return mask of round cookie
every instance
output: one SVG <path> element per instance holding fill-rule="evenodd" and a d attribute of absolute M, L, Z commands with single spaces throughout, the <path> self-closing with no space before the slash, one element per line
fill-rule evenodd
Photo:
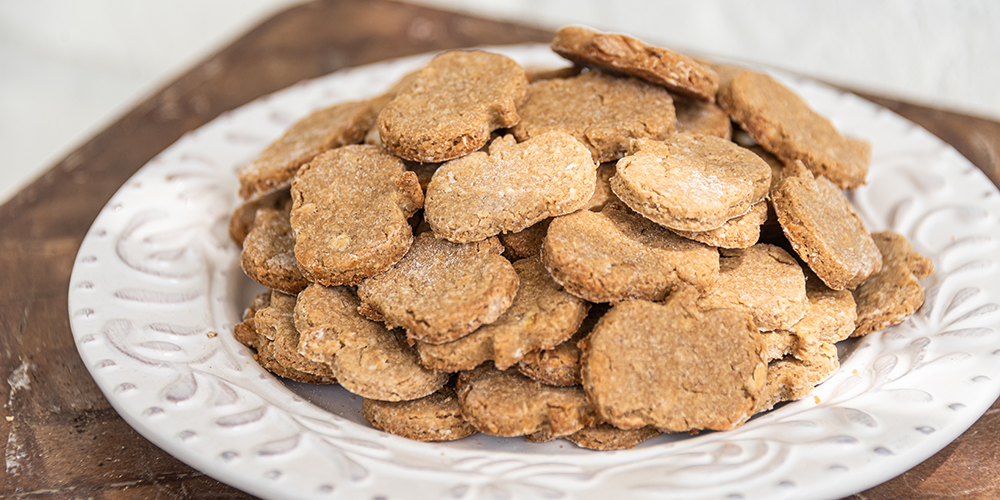
<path fill-rule="evenodd" d="M 442 344 L 431 344 L 419 341 L 415 342 L 422 366 L 445 373 L 471 369 L 488 360 L 492 360 L 497 368 L 503 370 L 518 362 L 526 353 L 552 348 L 564 342 L 577 331 L 587 314 L 589 304 L 567 292 L 551 278 L 537 258 L 527 258 L 512 263 L 519 280 L 518 290 L 510 307 L 493 323 L 481 326 L 473 332 L 455 341 Z"/>
<path fill-rule="evenodd" d="M 315 111 L 295 123 L 280 137 L 266 147 L 258 157 L 239 170 L 240 196 L 246 200 L 288 187 L 298 169 L 325 151 L 361 141 L 375 119 L 377 112 L 369 101 L 341 103 Z"/>
<path fill-rule="evenodd" d="M 420 441 L 450 441 L 463 438 L 475 433 L 476 429 L 464 419 L 457 396 L 451 387 L 445 386 L 438 391 L 425 397 L 409 401 L 382 401 L 365 398 L 362 403 L 362 416 L 375 428 L 399 436 Z"/>
<path fill-rule="evenodd" d="M 498 370 L 490 363 L 484 363 L 474 370 L 463 372 L 459 375 L 456 388 L 465 418 L 482 433 L 497 436 L 539 435 L 541 440 L 565 436 L 595 422 L 594 412 L 580 386 L 568 387 L 553 387 L 534 382 L 513 369 L 502 371 Z"/>
<path fill-rule="evenodd" d="M 290 220 L 295 233 L 295 255 L 303 275 L 311 281 L 330 286 L 346 284 L 353 285 L 363 279 L 385 271 L 406 253 L 412 241 L 412 231 L 407 219 L 423 205 L 423 196 L 415 173 L 407 171 L 401 160 L 373 146 L 353 145 L 336 149 L 320 155 L 299 171 L 292 185 L 293 206 Z"/>
<path fill-rule="evenodd" d="M 300 335 L 296 348 L 298 353 L 306 358 L 329 366 L 342 386 L 349 391 L 365 398 L 389 401 L 403 401 L 421 398 L 438 390 L 448 381 L 449 375 L 428 370 L 420 366 L 415 350 L 408 344 L 402 332 L 387 330 L 383 325 L 364 318 L 357 311 L 360 302 L 347 287 L 330 287 L 314 284 L 299 294 L 294 311 L 294 324 Z"/>
<path fill-rule="evenodd" d="M 518 288 L 517 274 L 508 260 L 499 255 L 504 250 L 495 237 L 475 243 L 458 244 L 435 238 L 432 232 L 425 232 L 417 235 L 409 252 L 387 271 L 359 283 L 357 291 L 362 303 L 358 311 L 370 319 L 384 322 L 390 327 L 402 326 L 410 339 L 439 344 L 456 340 L 470 333 L 481 325 L 495 322 L 511 304 Z"/>
<path fill-rule="evenodd" d="M 424 215 L 436 236 L 458 243 L 478 241 L 502 232 L 520 231 L 546 218 L 566 214 L 584 207 L 595 191 L 597 165 L 592 160 L 589 151 L 579 141 L 563 131 L 546 131 L 518 144 L 510 134 L 490 143 L 488 152 L 476 152 L 441 165 L 435 173 L 428 188 Z"/>
<path fill-rule="evenodd" d="M 789 329 L 804 317 L 807 302 L 806 283 L 805 275 L 795 258 L 779 247 L 767 244 L 758 244 L 743 250 L 731 250 L 721 253 L 719 277 L 713 284 L 702 292 L 697 304 L 704 309 L 729 308 L 751 314 L 758 329 L 762 331 Z"/>
<path fill-rule="evenodd" d="M 642 215 L 668 228 L 685 231 L 704 231 L 718 228 L 730 219 L 746 214 L 753 205 L 763 201 L 768 192 L 771 169 L 763 160 L 753 153 L 726 140 L 711 136 L 699 136 L 687 134 L 676 134 L 663 141 L 639 140 L 632 144 L 632 154 L 619 161 L 611 185 L 614 192 L 625 204 Z"/>
<path fill-rule="evenodd" d="M 594 161 L 599 163 L 616 160 L 627 153 L 631 141 L 640 138 L 662 139 L 674 132 L 675 114 L 672 97 L 665 89 L 638 79 L 617 77 L 594 71 L 588 71 L 572 78 L 545 80 L 531 84 L 529 98 L 518 110 L 521 120 L 511 131 L 518 141 L 525 141 L 534 136 L 553 130 L 565 131 L 579 140 L 591 151 Z"/>
<path fill-rule="evenodd" d="M 517 108 L 527 96 L 528 82 L 523 68 L 506 56 L 478 50 L 446 52 L 437 56 L 413 77 L 380 112 L 377 121 L 381 142 L 388 151 L 405 159 L 422 163 L 447 161 L 476 151 L 486 144 L 493 130 L 512 126 L 519 121 Z"/>
<path fill-rule="evenodd" d="M 294 253 L 295 239 L 287 212 L 270 208 L 257 209 L 254 225 L 243 241 L 240 266 L 246 275 L 263 286 L 292 294 L 296 294 L 309 285 L 309 281 L 303 276 L 297 264 Z"/>
<path fill-rule="evenodd" d="M 279 291 L 273 291 L 269 305 L 257 311 L 254 317 L 255 328 L 258 334 L 257 345 L 258 354 L 257 359 L 262 366 L 278 375 L 299 381 L 318 380 L 325 380 L 332 383 L 336 377 L 329 365 L 306 358 L 298 352 L 299 334 L 295 327 L 293 315 L 296 301 L 296 296 L 283 293 Z M 307 374 L 311 377 L 303 378 L 297 375 L 301 373 Z"/>
<path fill-rule="evenodd" d="M 718 275 L 719 258 L 717 249 L 683 238 L 637 214 L 620 204 L 612 202 L 599 213 L 583 210 L 557 218 L 550 224 L 542 249 L 541 260 L 552 277 L 571 293 L 592 302 L 607 302 L 639 298 L 649 300 L 661 300 L 677 285 L 687 283 L 702 289 L 714 282 Z"/>
<path fill-rule="evenodd" d="M 664 431 L 683 432 L 700 429 L 729 430 L 748 420 L 762 395 L 767 373 L 761 340 L 750 315 L 729 309 L 700 310 L 696 304 L 698 293 L 693 287 L 680 287 L 662 304 L 638 300 L 618 303 L 604 315 L 589 337 L 582 342 L 581 371 L 584 389 L 601 419 L 617 427 L 631 429 L 652 425 Z"/>
<path fill-rule="evenodd" d="M 737 72 L 728 84 L 720 88 L 718 98 L 719 105 L 752 136 L 759 145 L 776 156 L 787 166 L 799 159 L 814 175 L 826 177 L 841 189 L 854 189 L 864 184 L 870 161 L 870 144 L 865 141 L 842 136 L 828 120 L 811 109 L 806 102 L 793 92 L 770 76 L 752 71 Z"/>
<path fill-rule="evenodd" d="M 882 255 L 883 268 L 862 283 L 852 292 L 857 303 L 857 326 L 851 336 L 860 336 L 901 323 L 922 305 L 924 298 L 923 289 L 918 280 L 928 278 L 934 271 L 933 261 L 915 252 L 909 241 L 902 235 L 887 231 L 872 234 L 873 240 Z"/>
<path fill-rule="evenodd" d="M 799 161 L 785 167 L 782 179 L 771 194 L 773 205 L 784 234 L 796 253 L 826 285 L 835 290 L 853 289 L 882 268 L 882 255 L 845 195 L 834 184 L 824 177 L 815 177 Z"/>
<path fill-rule="evenodd" d="M 552 50 L 575 63 L 599 67 L 603 69 L 632 75 L 663 86 L 680 95 L 704 101 L 713 101 L 718 87 L 718 78 L 714 71 L 690 58 L 659 47 L 650 46 L 635 38 L 626 35 L 601 33 L 584 27 L 569 26 L 559 29 L 552 44 Z"/>

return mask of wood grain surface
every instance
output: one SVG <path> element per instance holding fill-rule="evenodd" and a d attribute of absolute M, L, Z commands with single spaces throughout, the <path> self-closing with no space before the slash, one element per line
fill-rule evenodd
<path fill-rule="evenodd" d="M 201 474 L 146 441 L 118 416 L 98 389 L 77 354 L 70 329 L 67 308 L 67 287 L 76 252 L 87 230 L 103 206 L 132 173 L 180 137 L 226 111 L 297 82 L 344 68 L 396 57 L 449 48 L 550 40 L 552 33 L 382 0 L 325 0 L 298 6 L 274 16 L 145 101 L 0 207 L 0 373 L 3 377 L 0 428 L 5 440 L 5 473 L 0 475 L 0 498 L 154 498 L 241 499 L 253 497 Z M 850 498 L 877 499 L 1000 498 L 1000 407 L 996 403 L 985 416 L 951 445 L 905 474 Z M 995 184 L 1000 180 L 1000 123 L 870 96 L 864 96 L 920 124 L 949 143 L 986 172 Z"/>

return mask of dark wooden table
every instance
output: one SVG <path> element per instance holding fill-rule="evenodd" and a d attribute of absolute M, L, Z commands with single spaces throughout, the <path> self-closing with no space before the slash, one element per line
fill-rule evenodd
<path fill-rule="evenodd" d="M 77 354 L 69 326 L 67 303 L 68 280 L 78 247 L 97 213 L 130 175 L 184 133 L 262 95 L 338 69 L 416 53 L 483 44 L 502 44 L 552 39 L 548 32 L 380 0 L 326 0 L 302 5 L 276 15 L 135 108 L 0 207 L 0 375 L 4 376 L 0 429 L 6 437 L 4 474 L 0 474 L 0 498 L 240 498 L 251 496 L 213 480 L 164 453 L 130 428 L 115 412 L 98 389 Z M 994 404 L 984 417 L 948 447 L 901 476 L 850 498 L 863 499 L 1000 498 L 1000 405 Z M 920 124 L 949 143 L 985 171 L 994 183 L 1000 182 L 1000 123 L 871 96 L 865 96 Z"/>

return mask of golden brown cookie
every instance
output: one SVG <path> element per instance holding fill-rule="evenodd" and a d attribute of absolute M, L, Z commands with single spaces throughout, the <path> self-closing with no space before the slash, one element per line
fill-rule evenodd
<path fill-rule="evenodd" d="M 412 230 L 407 219 L 423 205 L 423 196 L 415 174 L 406 170 L 401 160 L 372 146 L 354 145 L 340 148 L 322 154 L 300 170 L 292 186 L 293 207 L 291 215 L 291 224 L 295 232 L 295 255 L 302 273 L 311 281 L 326 285 L 355 284 L 363 279 L 385 271 L 405 254 L 412 240 Z"/>
<path fill-rule="evenodd" d="M 822 345 L 836 343 L 849 337 L 854 330 L 857 313 L 854 299 L 851 292 L 846 290 L 832 290 L 814 275 L 807 273 L 806 287 L 807 301 L 804 317 L 789 329 L 762 333 L 768 360 L 771 361 L 789 355 L 801 360 L 807 360 L 816 354 Z"/>
<path fill-rule="evenodd" d="M 790 356 L 769 363 L 767 370 L 766 385 L 754 413 L 770 410 L 779 402 L 800 399 L 808 395 L 817 385 L 833 375 L 839 367 L 839 360 L 836 346 L 828 343 L 822 345 L 808 357 L 801 359 Z"/>
<path fill-rule="evenodd" d="M 551 224 L 543 244 L 541 259 L 552 277 L 571 293 L 592 302 L 605 302 L 641 298 L 649 300 L 662 300 L 672 288 L 682 283 L 688 283 L 702 289 L 714 282 L 718 275 L 719 257 L 716 248 L 683 238 L 616 203 L 608 204 L 600 213 L 584 210 L 556 218 Z"/>
<path fill-rule="evenodd" d="M 787 166 L 798 159 L 815 175 L 825 177 L 842 189 L 854 189 L 865 183 L 870 159 L 870 144 L 864 140 L 843 137 L 827 119 L 815 112 L 800 97 L 768 75 L 750 71 L 743 71 L 734 76 L 729 84 L 719 90 L 719 105 L 765 149 L 775 155 Z"/>
<path fill-rule="evenodd" d="M 363 101 L 337 104 L 311 113 L 294 124 L 279 138 L 266 147 L 258 157 L 239 170 L 240 196 L 244 199 L 250 199 L 288 186 L 298 169 L 325 151 L 361 141 L 375 119 L 376 113 L 370 102 Z"/>
<path fill-rule="evenodd" d="M 399 436 L 420 441 L 451 441 L 463 438 L 475 433 L 475 428 L 466 421 L 461 412 L 461 408 L 457 396 L 451 387 L 445 386 L 438 391 L 425 397 L 409 401 L 383 401 L 365 398 L 362 403 L 362 415 L 374 428 Z"/>
<path fill-rule="evenodd" d="M 589 71 L 573 78 L 545 80 L 531 84 L 529 98 L 518 110 L 522 120 L 511 130 L 518 141 L 525 141 L 534 136 L 553 130 L 564 131 L 579 139 L 591 152 L 596 163 L 616 160 L 628 152 L 629 143 L 636 138 L 662 139 L 674 131 L 675 113 L 672 98 L 665 89 L 634 78 L 623 78 L 604 74 L 598 71 Z"/>
<path fill-rule="evenodd" d="M 633 210 L 668 228 L 686 231 L 704 231 L 718 228 L 730 219 L 746 214 L 754 204 L 762 202 L 767 194 L 770 183 L 770 167 L 756 155 L 729 141 L 711 136 L 699 136 L 687 134 L 676 134 L 663 141 L 641 139 L 634 142 L 630 155 L 620 160 L 616 166 L 616 174 L 610 181 L 614 193 Z"/>
<path fill-rule="evenodd" d="M 257 311 L 255 315 L 255 324 L 258 334 L 258 362 L 267 369 L 281 376 L 306 383 L 314 379 L 325 380 L 330 384 L 335 380 L 335 376 L 329 365 L 308 359 L 298 353 L 299 334 L 295 327 L 293 314 L 297 297 L 274 290 L 269 306 Z M 300 376 L 301 372 L 312 376 L 306 380 Z"/>
<path fill-rule="evenodd" d="M 595 416 L 584 392 L 579 386 L 569 387 L 553 387 L 534 382 L 513 369 L 499 371 L 490 363 L 485 363 L 474 370 L 463 372 L 458 377 L 457 392 L 465 418 L 479 431 L 493 436 L 519 436 L 539 433 L 548 437 L 559 437 L 574 433 L 585 426 L 595 422 Z"/>
<path fill-rule="evenodd" d="M 378 115 L 378 127 L 382 144 L 389 151 L 405 159 L 420 162 L 443 162 L 475 151 L 487 143 L 493 130 L 512 126 L 519 121 L 517 108 L 527 96 L 528 85 L 524 70 L 514 61 L 503 55 L 475 50 L 446 52 L 437 56 L 397 93 L 394 99 L 386 105 Z"/>
<path fill-rule="evenodd" d="M 835 290 L 854 289 L 867 278 L 881 269 L 882 263 L 881 253 L 848 200 L 836 186 L 824 177 L 815 177 L 799 161 L 785 167 L 784 176 L 771 195 L 779 222 L 786 237 L 797 254 L 827 286 Z"/>
<path fill-rule="evenodd" d="M 684 99 L 678 99 L 674 101 L 676 116 L 676 129 L 678 133 L 685 133 L 699 135 L 712 135 L 729 141 L 732 136 L 732 125 L 729 115 L 720 107 L 714 103 L 688 100 Z"/>
<path fill-rule="evenodd" d="M 859 285 L 853 292 L 857 305 L 857 327 L 851 336 L 857 337 L 901 323 L 922 305 L 924 298 L 923 289 L 918 280 L 927 278 L 933 273 L 934 267 L 932 260 L 915 252 L 911 244 L 903 235 L 887 231 L 872 234 L 873 239 L 881 254 L 883 264 L 881 270 Z"/>
<path fill-rule="evenodd" d="M 368 399 L 391 401 L 402 401 L 422 398 L 440 389 L 448 381 L 448 375 L 427 370 L 419 364 L 416 351 L 408 344 L 402 331 L 389 331 L 381 324 L 364 318 L 357 311 L 360 302 L 348 287 L 330 287 L 314 284 L 299 294 L 294 313 L 294 323 L 300 334 L 297 350 L 304 357 L 331 367 L 339 383 L 347 390 Z"/>
<path fill-rule="evenodd" d="M 718 228 L 705 231 L 689 231 L 671 230 L 678 235 L 713 246 L 731 249 L 747 248 L 757 243 L 760 238 L 762 225 L 767 221 L 768 213 L 768 205 L 765 201 L 752 205 L 750 211 L 743 215 L 730 219 Z"/>
<path fill-rule="evenodd" d="M 518 144 L 510 134 L 497 139 L 489 145 L 489 152 L 476 152 L 444 164 L 435 173 L 428 188 L 424 215 L 437 236 L 458 243 L 478 241 L 499 233 L 520 231 L 546 218 L 565 214 L 583 208 L 594 193 L 597 167 L 586 147 L 567 133 L 560 131 L 546 131 Z"/>
<path fill-rule="evenodd" d="M 697 304 L 704 309 L 729 308 L 751 314 L 758 329 L 764 331 L 790 328 L 803 318 L 807 300 L 805 276 L 796 259 L 779 247 L 766 244 L 758 244 L 742 250 L 729 250 L 721 253 L 719 277 L 713 284 L 702 292 Z"/>
<path fill-rule="evenodd" d="M 513 263 L 519 282 L 518 290 L 510 307 L 493 323 L 481 326 L 473 332 L 457 340 L 442 344 L 429 344 L 418 340 L 415 344 L 420 357 L 420 363 L 427 368 L 443 372 L 453 372 L 471 369 L 488 360 L 492 360 L 497 368 L 503 370 L 518 362 L 528 353 L 544 349 L 550 349 L 569 339 L 579 328 L 587 314 L 590 304 L 566 292 L 551 278 L 537 258 L 526 258 Z"/>
<path fill-rule="evenodd" d="M 288 212 L 291 207 L 290 189 L 281 189 L 244 201 L 233 210 L 228 226 L 228 234 L 235 243 L 242 245 L 243 241 L 252 228 L 257 210 L 263 208 L 279 209 Z"/>
<path fill-rule="evenodd" d="M 714 71 L 690 58 L 665 49 L 648 45 L 641 41 L 627 35 L 603 33 L 579 26 L 570 26 L 559 29 L 552 45 L 552 50 L 575 63 L 593 66 L 638 77 L 665 87 L 678 94 L 704 101 L 713 101 L 718 87 L 718 78 Z"/>
<path fill-rule="evenodd" d="M 608 309 L 608 304 L 595 304 L 592 308 L 575 334 L 568 340 L 551 349 L 546 349 L 527 353 L 517 364 L 517 369 L 523 374 L 534 380 L 548 385 L 561 386 L 577 385 L 581 383 L 580 372 L 580 349 L 577 344 L 588 335 L 601 317 Z"/>
<path fill-rule="evenodd" d="M 410 339 L 433 343 L 442 343 L 457 340 L 484 324 L 495 322 L 511 304 L 518 288 L 517 274 L 508 260 L 499 255 L 503 250 L 496 237 L 474 243 L 458 244 L 434 237 L 433 233 L 427 232 L 417 235 L 408 254 L 386 272 L 360 282 L 357 290 L 362 303 L 358 311 L 375 321 L 383 321 L 390 327 L 400 326 L 405 328 Z"/>
<path fill-rule="evenodd" d="M 563 437 L 581 447 L 594 450 L 621 450 L 633 448 L 645 440 L 659 435 L 661 431 L 654 427 L 648 426 L 637 429 L 620 429 L 609 424 L 603 423 L 587 426 L 576 432 Z"/>
<path fill-rule="evenodd" d="M 672 293 L 663 304 L 637 300 L 618 303 L 603 317 L 589 337 L 582 342 L 581 371 L 584 389 L 600 417 L 606 422 L 621 428 L 632 429 L 652 425 L 664 431 L 681 432 L 699 429 L 730 430 L 748 420 L 761 397 L 766 380 L 767 368 L 759 335 L 750 315 L 730 309 L 699 310 L 696 303 L 698 293 L 694 288 L 685 286 Z"/>
<path fill-rule="evenodd" d="M 289 219 L 288 212 L 270 208 L 262 208 L 256 211 L 256 218 L 252 229 L 244 240 L 241 255 L 241 268 L 247 276 L 263 286 L 292 294 L 296 294 L 310 284 L 300 271 L 294 254 L 295 238 Z"/>

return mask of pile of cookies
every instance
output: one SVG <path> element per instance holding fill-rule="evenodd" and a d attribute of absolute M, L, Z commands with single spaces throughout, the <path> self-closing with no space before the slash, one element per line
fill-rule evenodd
<path fill-rule="evenodd" d="M 230 220 L 230 236 L 242 246 L 241 267 L 249 277 L 272 290 L 257 297 L 233 335 L 256 352 L 257 362 L 277 375 L 308 383 L 336 383 L 364 398 L 363 415 L 376 428 L 413 439 L 436 441 L 462 438 L 476 432 L 541 441 L 562 438 L 595 450 L 628 448 L 658 433 L 732 429 L 781 402 L 802 398 L 839 367 L 835 342 L 900 323 L 923 303 L 921 283 L 934 268 L 898 233 L 868 233 L 843 192 L 864 185 L 871 150 L 865 141 L 845 137 L 794 93 L 769 76 L 740 67 L 701 62 L 625 36 L 569 26 L 558 32 L 551 49 L 575 64 L 561 70 L 529 72 L 505 56 L 476 50 L 444 52 L 376 99 L 334 105 L 303 118 L 239 172 L 241 203 Z"/>

